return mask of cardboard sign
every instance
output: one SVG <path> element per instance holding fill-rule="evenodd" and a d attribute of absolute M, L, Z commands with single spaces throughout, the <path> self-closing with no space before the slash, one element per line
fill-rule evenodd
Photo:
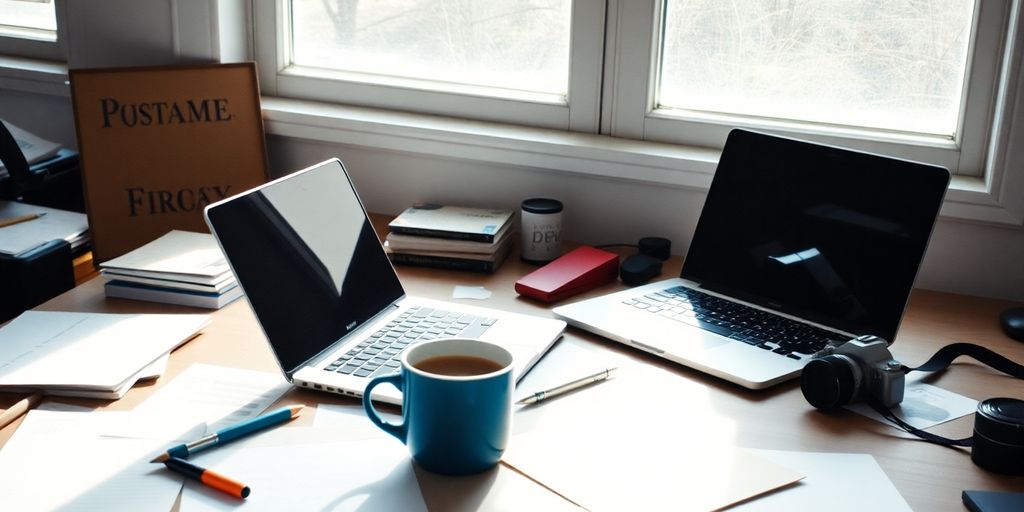
<path fill-rule="evenodd" d="M 183 66 L 70 70 L 70 78 L 85 196 L 95 262 L 105 261 L 137 248 L 171 230 L 208 231 L 202 215 L 204 206 L 267 181 L 266 150 L 254 63 Z"/>

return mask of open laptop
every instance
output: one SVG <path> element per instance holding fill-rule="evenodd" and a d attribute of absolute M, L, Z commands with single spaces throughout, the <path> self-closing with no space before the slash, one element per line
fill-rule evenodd
<path fill-rule="evenodd" d="M 679 277 L 555 308 L 553 313 L 572 325 L 752 389 L 764 388 L 797 376 L 805 363 L 827 344 L 836 345 L 858 335 L 875 335 L 893 342 L 950 179 L 948 171 L 941 167 L 741 130 L 733 130 L 727 139 Z"/>
<path fill-rule="evenodd" d="M 204 214 L 253 310 L 286 378 L 296 385 L 360 398 L 371 376 L 398 371 L 400 351 L 417 342 L 444 337 L 470 337 L 504 345 L 514 356 L 514 376 L 518 381 L 562 334 L 565 322 L 407 295 L 386 255 L 342 162 L 332 159 L 208 206 Z M 400 404 L 400 394 L 388 385 L 376 388 L 373 399 Z"/>

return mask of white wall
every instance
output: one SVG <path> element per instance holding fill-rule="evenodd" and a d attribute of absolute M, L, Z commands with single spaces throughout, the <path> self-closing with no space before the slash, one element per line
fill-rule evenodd
<path fill-rule="evenodd" d="M 570 239 L 592 244 L 632 242 L 643 236 L 663 236 L 672 239 L 674 253 L 685 253 L 704 199 L 703 191 L 562 173 L 550 170 L 423 155 L 405 152 L 272 136 L 267 140 L 272 172 L 278 176 L 336 155 L 345 161 L 369 210 L 395 214 L 414 202 L 427 200 L 438 202 L 516 207 L 523 198 L 534 196 L 556 197 L 566 203 L 565 234 Z M 188 62 L 225 55 L 237 55 L 246 42 L 231 41 L 230 51 L 209 27 L 179 26 L 183 9 L 213 12 L 212 26 L 223 25 L 227 20 L 215 18 L 217 13 L 244 11 L 244 1 L 210 0 L 203 2 L 107 0 L 115 6 L 120 19 L 96 15 L 96 3 L 70 2 L 67 14 L 87 26 L 70 32 L 70 65 L 82 67 Z M 1018 226 L 993 225 L 943 218 L 939 222 L 917 283 L 919 287 L 1024 301 L 1024 229 Z M 69 98 L 4 88 L 0 80 L 0 117 L 69 145 L 73 145 L 74 127 Z M 1024 174 L 1024 144 L 1016 143 L 1017 153 L 1009 155 L 1009 172 Z M 1024 126 L 1024 108 L 1016 114 L 1018 133 Z"/>

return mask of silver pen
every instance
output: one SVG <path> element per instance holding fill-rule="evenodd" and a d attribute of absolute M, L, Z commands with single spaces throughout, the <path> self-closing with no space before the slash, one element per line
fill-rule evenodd
<path fill-rule="evenodd" d="M 590 384 L 602 381 L 608 379 L 617 368 L 613 367 L 599 372 L 558 386 L 547 390 L 537 392 L 515 403 L 518 405 L 530 405 L 568 392 Z"/>

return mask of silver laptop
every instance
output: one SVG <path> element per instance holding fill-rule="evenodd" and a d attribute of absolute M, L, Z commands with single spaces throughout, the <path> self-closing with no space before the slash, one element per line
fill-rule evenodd
<path fill-rule="evenodd" d="M 893 342 L 950 178 L 945 168 L 741 130 L 732 130 L 725 145 L 679 277 L 555 308 L 554 313 L 572 325 L 752 389 L 764 388 L 797 376 L 805 363 L 827 344 L 836 345 L 858 335 L 872 334 Z"/>
<path fill-rule="evenodd" d="M 566 324 L 562 321 L 410 296 L 405 291 L 385 253 L 343 164 L 335 158 L 211 205 L 205 209 L 206 220 L 241 285 L 287 380 L 299 386 L 361 398 L 370 377 L 398 370 L 401 350 L 417 342 L 444 337 L 468 337 L 502 344 L 513 354 L 517 381 L 530 369 L 561 335 Z M 401 395 L 389 385 L 374 390 L 374 399 L 399 404 Z"/>

